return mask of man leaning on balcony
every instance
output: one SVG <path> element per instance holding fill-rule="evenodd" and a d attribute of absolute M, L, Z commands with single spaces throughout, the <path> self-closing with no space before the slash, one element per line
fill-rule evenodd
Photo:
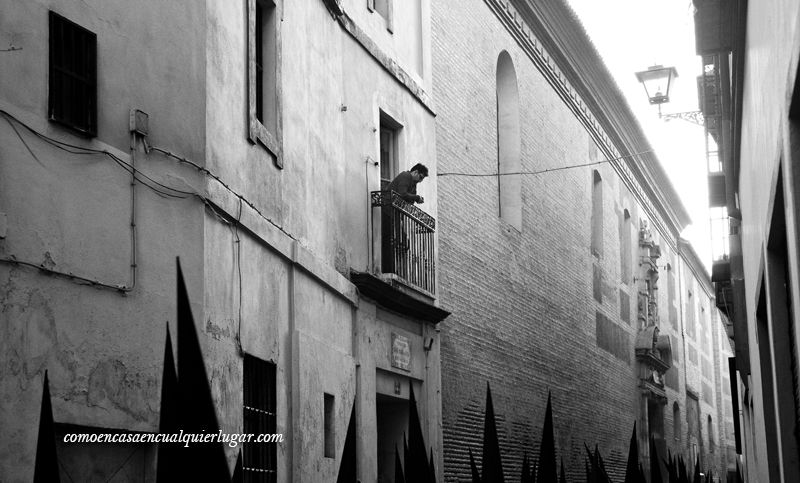
<path fill-rule="evenodd" d="M 424 203 L 424 198 L 416 194 L 416 185 L 428 176 L 428 168 L 421 163 L 417 163 L 408 171 L 400 172 L 385 189 L 389 194 L 388 205 L 384 205 L 382 209 L 382 273 L 395 273 L 403 277 L 405 271 L 404 268 L 408 260 L 407 253 L 409 246 L 408 232 L 401 219 L 392 207 L 392 192 L 396 193 L 400 198 L 409 203 Z"/>
<path fill-rule="evenodd" d="M 388 191 L 397 193 L 402 199 L 410 203 L 424 203 L 424 198 L 416 194 L 416 185 L 428 176 L 428 168 L 421 163 L 417 163 L 408 171 L 404 171 L 397 175 L 387 188 Z"/>

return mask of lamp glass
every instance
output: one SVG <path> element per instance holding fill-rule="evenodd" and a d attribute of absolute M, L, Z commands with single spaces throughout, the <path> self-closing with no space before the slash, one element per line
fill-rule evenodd
<path fill-rule="evenodd" d="M 650 104 L 660 104 L 669 102 L 669 91 L 672 79 L 678 76 L 677 71 L 674 67 L 664 67 L 660 65 L 655 65 L 648 68 L 648 70 L 636 73 L 637 78 L 643 85 L 649 100 Z"/>

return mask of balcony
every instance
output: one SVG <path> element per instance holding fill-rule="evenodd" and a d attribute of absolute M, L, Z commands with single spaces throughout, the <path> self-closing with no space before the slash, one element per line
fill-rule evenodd
<path fill-rule="evenodd" d="M 395 193 L 386 191 L 375 191 L 371 194 L 372 218 L 372 234 L 373 270 L 364 272 L 351 269 L 350 280 L 358 288 L 360 295 L 372 300 L 383 307 L 417 320 L 436 324 L 451 314 L 437 304 L 435 294 L 435 253 L 434 249 L 435 219 L 413 205 L 406 202 Z"/>
<path fill-rule="evenodd" d="M 715 302 L 716 306 L 724 315 L 730 319 L 733 319 L 734 315 L 733 310 L 733 288 L 729 278 L 726 280 L 722 280 L 714 282 L 715 290 Z M 732 338 L 732 331 L 729 331 L 728 336 Z M 715 268 L 717 264 L 715 261 Z"/>
<path fill-rule="evenodd" d="M 709 204 L 710 208 L 727 206 L 726 183 L 726 179 L 724 173 L 720 172 L 710 172 L 708 176 L 708 182 Z"/>
<path fill-rule="evenodd" d="M 420 209 L 402 199 L 397 193 L 386 191 L 373 191 L 371 196 L 373 211 L 373 224 L 377 227 L 380 220 L 380 231 L 373 230 L 373 246 L 377 246 L 376 234 L 380 236 L 380 266 L 382 274 L 393 274 L 407 284 L 432 297 L 435 292 L 435 264 L 434 247 L 435 219 Z"/>
<path fill-rule="evenodd" d="M 730 51 L 732 44 L 732 14 L 733 10 L 726 2 L 718 0 L 694 0 L 695 13 L 694 17 L 696 48 L 697 54 L 704 54 Z"/>

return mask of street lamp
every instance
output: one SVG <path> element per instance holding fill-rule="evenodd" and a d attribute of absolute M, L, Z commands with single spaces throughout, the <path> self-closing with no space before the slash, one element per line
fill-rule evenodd
<path fill-rule="evenodd" d="M 665 67 L 661 65 L 654 65 L 645 70 L 635 74 L 639 82 L 643 84 L 650 103 L 650 105 L 659 105 L 659 114 L 661 113 L 660 106 L 661 104 L 669 102 L 669 92 L 672 79 L 678 77 L 677 70 L 673 67 Z"/>
<path fill-rule="evenodd" d="M 646 93 L 650 104 L 658 106 L 659 117 L 666 121 L 675 118 L 680 118 L 699 125 L 704 125 L 704 121 L 701 111 L 696 111 L 666 114 L 662 115 L 661 109 L 661 105 L 670 101 L 669 93 L 672 82 L 678 75 L 677 71 L 675 67 L 665 67 L 661 65 L 654 65 L 649 67 L 646 71 L 636 72 L 635 74 L 639 82 L 643 84 Z"/>

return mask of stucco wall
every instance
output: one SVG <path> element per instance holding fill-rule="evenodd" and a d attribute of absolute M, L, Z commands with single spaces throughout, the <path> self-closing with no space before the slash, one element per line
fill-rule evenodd
<path fill-rule="evenodd" d="M 407 169 L 416 162 L 424 162 L 435 173 L 433 116 L 421 103 L 378 63 L 334 20 L 321 2 L 309 4 L 283 3 L 282 40 L 282 81 L 284 170 L 276 168 L 266 150 L 247 141 L 243 115 L 246 111 L 246 36 L 242 34 L 245 18 L 243 1 L 231 6 L 224 2 L 211 2 L 209 41 L 207 134 L 208 167 L 228 182 L 231 187 L 253 203 L 262 213 L 316 255 L 343 273 L 351 267 L 361 270 L 369 269 L 369 191 L 379 189 L 379 169 L 373 163 L 379 159 L 379 109 L 383 109 L 403 125 L 399 136 L 400 168 Z M 421 208 L 436 217 L 435 183 L 427 180 L 418 186 L 419 194 L 428 200 Z M 355 22 L 361 21 L 361 15 L 354 14 Z M 358 25 L 370 34 L 374 33 L 363 25 Z"/>
<path fill-rule="evenodd" d="M 113 291 L 78 285 L 68 279 L 4 263 L 0 267 L 3 329 L 0 426 L 4 428 L 0 449 L 0 480 L 25 481 L 32 477 L 44 370 L 48 371 L 56 422 L 154 432 L 157 428 L 165 323 L 175 321 L 175 257 L 181 257 L 195 315 L 202 317 L 202 212 L 199 204 L 186 200 L 165 200 L 138 183 L 136 189 L 137 235 L 136 288 L 125 296 Z M 0 60 L 0 107 L 39 132 L 70 144 L 109 151 L 130 164 L 128 118 L 131 107 L 149 112 L 154 142 L 170 139 L 175 149 L 202 160 L 204 123 L 188 125 L 186 119 L 201 120 L 205 102 L 196 94 L 204 89 L 202 40 L 205 35 L 204 11 L 153 2 L 132 6 L 125 2 L 1 2 L 3 39 L 23 49 L 4 54 Z M 0 151 L 0 211 L 8 214 L 8 236 L 0 243 L 0 255 L 115 285 L 130 285 L 131 213 L 130 175 L 104 155 L 79 155 L 57 150 L 16 125 L 33 154 L 21 142 L 8 123 L 2 121 Z M 50 8 L 97 34 L 98 102 L 98 137 L 87 141 L 47 121 L 48 12 Z M 137 167 L 157 180 L 182 189 L 199 186 L 195 173 L 159 159 L 137 159 Z"/>
<path fill-rule="evenodd" d="M 162 184 L 206 196 L 212 205 L 205 206 L 198 198 L 164 199 L 137 183 L 136 288 L 127 295 L 83 286 L 27 268 L 0 264 L 4 327 L 0 463 L 0 480 L 27 481 L 32 475 L 43 371 L 49 370 L 56 422 L 157 432 L 166 321 L 175 330 L 175 256 L 180 256 L 220 423 L 223 431 L 241 432 L 242 351 L 277 364 L 278 429 L 288 440 L 278 448 L 280 481 L 331 479 L 338 469 L 357 380 L 369 386 L 370 375 L 356 375 L 354 352 L 358 294 L 346 278 L 350 268 L 371 271 L 369 190 L 378 189 L 379 109 L 385 110 L 403 125 L 400 137 L 401 170 L 423 161 L 436 173 L 433 114 L 334 19 L 320 2 L 281 5 L 284 170 L 276 168 L 266 150 L 247 141 L 247 118 L 245 2 L 211 2 L 186 12 L 178 2 L 129 5 L 123 2 L 52 2 L 56 11 L 98 34 L 98 137 L 86 141 L 47 121 L 47 2 L 2 2 L 0 25 L 12 43 L 23 48 L 0 56 L 1 71 L 18 74 L 0 76 L 0 107 L 38 131 L 64 141 L 111 152 L 129 163 L 128 111 L 133 107 L 149 113 L 149 142 L 209 169 L 231 189 L 175 160 L 139 146 L 135 167 Z M 130 175 L 102 155 L 81 156 L 60 152 L 22 132 L 37 160 L 4 122 L 0 152 L 0 211 L 8 216 L 8 235 L 0 241 L 0 254 L 115 285 L 127 284 L 130 270 Z M 422 333 L 415 336 L 417 377 L 426 387 L 418 397 L 425 418 L 428 441 L 440 462 L 438 340 L 432 328 L 413 322 L 436 343 L 434 350 L 422 351 Z M 429 49 L 422 44 L 419 58 L 409 60 L 404 38 L 411 35 L 402 24 L 384 52 L 423 82 L 429 71 Z M 336 395 L 336 458 L 330 462 L 320 455 L 322 390 Z M 373 340 L 364 346 L 361 358 L 367 362 L 386 349 L 387 325 L 372 316 Z M 436 183 L 431 179 L 420 186 L 424 209 L 436 217 Z M 428 42 L 427 1 L 418 8 L 421 43 Z M 375 430 L 368 416 L 358 427 L 363 434 Z M 374 459 L 369 447 L 361 447 L 360 459 Z M 362 399 L 374 405 L 374 389 Z M 238 450 L 228 448 L 230 466 Z M 143 456 L 152 467 L 153 451 Z M 363 32 L 372 29 L 356 18 Z"/>
<path fill-rule="evenodd" d="M 741 230 L 746 291 L 746 305 L 749 322 L 747 336 L 751 343 L 751 382 L 754 413 L 749 416 L 754 418 L 753 424 L 756 458 L 750 453 L 748 470 L 751 480 L 767 481 L 768 469 L 766 452 L 764 404 L 773 404 L 772 397 L 763 395 L 761 389 L 762 379 L 759 363 L 755 316 L 763 268 L 763 256 L 781 159 L 788 163 L 794 164 L 787 148 L 789 141 L 788 109 L 795 78 L 800 43 L 798 41 L 798 22 L 800 7 L 795 1 L 774 0 L 750 5 L 747 12 L 743 106 L 741 136 L 741 166 L 739 196 L 743 222 Z M 789 254 L 793 286 L 797 286 L 797 256 L 794 247 Z M 796 214 L 786 210 L 788 233 L 796 233 Z M 784 190 L 789 201 L 797 196 L 790 191 Z M 783 179 L 791 178 L 791 172 L 784 168 Z M 792 296 L 797 300 L 797 290 Z"/>
<path fill-rule="evenodd" d="M 748 10 L 746 52 L 747 60 L 744 82 L 741 141 L 740 203 L 742 210 L 742 232 L 747 294 L 748 312 L 755 311 L 756 291 L 761 261 L 761 248 L 764 242 L 770 199 L 774 194 L 774 190 L 765 187 L 774 187 L 784 141 L 788 134 L 788 109 L 793 85 L 788 80 L 795 78 L 791 68 L 796 66 L 796 46 L 791 41 L 795 36 L 800 5 L 791 1 L 774 0 Z"/>

